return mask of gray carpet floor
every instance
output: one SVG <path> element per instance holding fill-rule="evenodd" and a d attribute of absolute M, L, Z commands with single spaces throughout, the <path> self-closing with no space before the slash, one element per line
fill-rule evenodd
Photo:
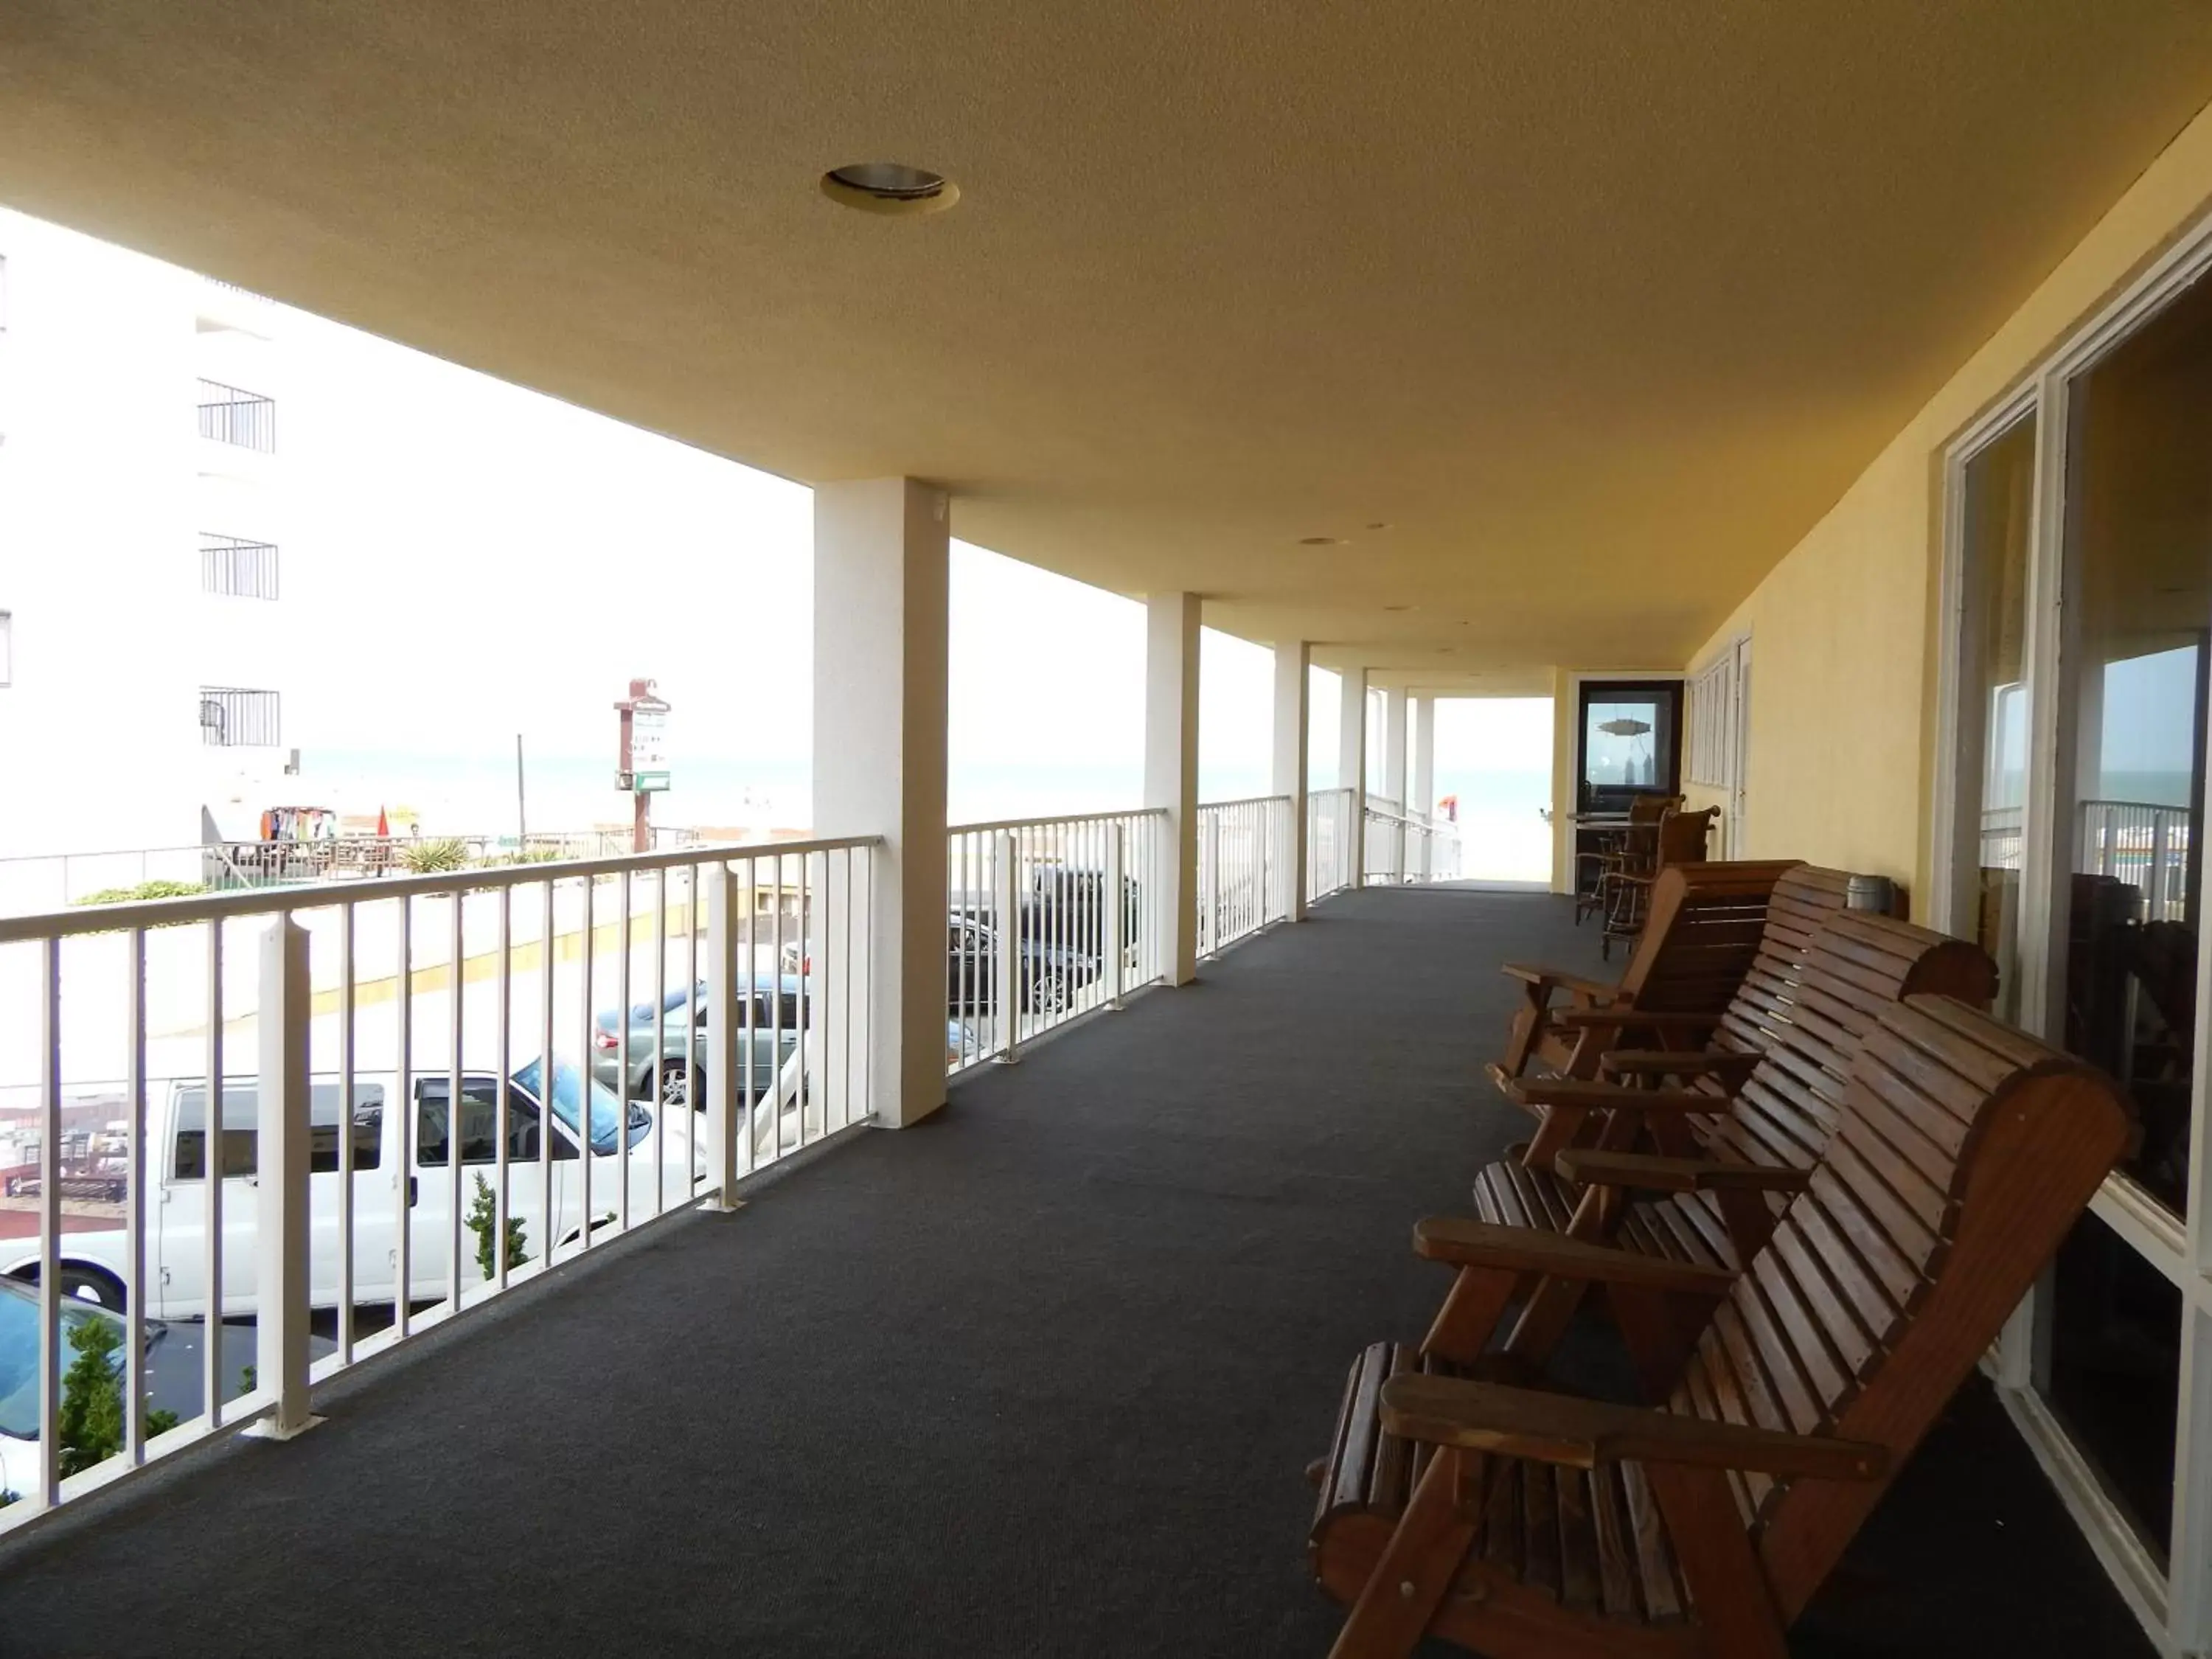
<path fill-rule="evenodd" d="M 1528 957 L 1595 969 L 1595 941 L 1550 896 L 1397 890 L 1346 896 L 1208 966 L 1200 986 L 1152 994 L 956 1086 L 951 1107 L 914 1131 L 862 1133 L 763 1188 L 737 1218 L 677 1219 L 337 1382 L 318 1399 L 328 1423 L 289 1446 L 239 1441 L 203 1450 L 0 1554 L 0 1655 L 1277 1655 L 1319 1659 L 1339 1620 L 1304 1571 L 1305 1461 L 1325 1448 L 1345 1368 L 1364 1341 L 1420 1332 L 1444 1281 L 1407 1251 L 1409 1223 L 1424 1212 L 1463 1212 L 1472 1171 L 1523 1130 L 1480 1079 L 1511 1000 L 1496 963 Z M 1799 1655 L 2148 1655 L 2151 1650 L 1980 1384 L 1960 1398 L 1792 1637 Z"/>

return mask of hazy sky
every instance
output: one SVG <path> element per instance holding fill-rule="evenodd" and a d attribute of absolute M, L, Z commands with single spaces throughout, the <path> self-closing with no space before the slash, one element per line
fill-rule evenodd
<path fill-rule="evenodd" d="M 283 688 L 285 743 L 359 781 L 404 759 L 498 766 L 522 735 L 534 764 L 611 765 L 617 699 L 632 676 L 652 677 L 674 707 L 669 748 L 678 785 L 667 821 L 684 822 L 681 787 L 687 762 L 802 789 L 811 747 L 811 493 L 802 487 L 296 310 L 279 306 L 270 345 L 223 334 L 282 411 L 283 629 L 270 683 Z M 950 750 L 954 817 L 1133 805 L 1142 792 L 1142 605 L 956 541 L 952 557 Z M 1273 655 L 1266 649 L 1207 629 L 1202 636 L 1200 792 L 1211 799 L 1268 791 Z M 1448 712 L 1438 724 L 1437 788 L 1457 768 L 1549 764 L 1519 753 L 1498 723 Z M 1316 670 L 1311 698 L 1313 785 L 1335 782 L 1337 680 Z M 114 282 L 117 306 L 145 304 L 138 256 L 88 248 L 85 283 Z"/>

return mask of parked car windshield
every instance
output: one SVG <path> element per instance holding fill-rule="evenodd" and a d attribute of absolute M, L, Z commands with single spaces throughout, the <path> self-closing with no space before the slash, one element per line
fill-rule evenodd
<path fill-rule="evenodd" d="M 611 1090 L 593 1079 L 589 1085 L 591 1127 L 590 1143 L 593 1152 L 611 1152 L 617 1146 L 617 1125 L 629 1121 L 628 1145 L 634 1146 L 650 1130 L 651 1115 L 641 1110 L 624 1113 L 622 1103 Z M 573 1131 L 578 1130 L 580 1105 L 585 1085 L 584 1074 L 569 1061 L 555 1061 L 550 1104 L 556 1116 Z M 534 1058 L 514 1073 L 513 1081 L 541 1101 L 550 1100 L 544 1085 L 542 1061 Z"/>
<path fill-rule="evenodd" d="M 39 1300 L 35 1287 L 12 1279 L 0 1279 L 0 1432 L 21 1439 L 37 1438 L 40 1419 L 40 1394 L 38 1378 Z M 64 1369 L 73 1357 L 65 1346 L 70 1328 L 107 1316 L 86 1303 L 68 1299 L 62 1305 Z"/>

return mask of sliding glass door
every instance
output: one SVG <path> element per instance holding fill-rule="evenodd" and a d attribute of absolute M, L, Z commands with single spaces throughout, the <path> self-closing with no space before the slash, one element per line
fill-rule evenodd
<path fill-rule="evenodd" d="M 1944 773 L 1936 856 L 1942 921 L 1990 950 L 2003 978 L 1999 1011 L 2118 1078 L 2135 1106 L 2141 1135 L 2008 1334 L 2002 1370 L 2016 1413 L 2124 1587 L 2182 1651 L 2203 1648 L 2212 1626 L 2212 1279 L 2198 1198 L 2205 1095 L 2198 1055 L 2207 944 L 2200 924 L 2212 611 L 2212 281 L 2198 280 L 2090 335 L 1950 457 Z"/>

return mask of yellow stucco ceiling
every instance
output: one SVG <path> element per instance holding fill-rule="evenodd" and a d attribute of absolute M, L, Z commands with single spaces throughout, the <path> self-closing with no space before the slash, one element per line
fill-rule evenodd
<path fill-rule="evenodd" d="M 949 483 L 962 536 L 1124 592 L 1195 588 L 1212 624 L 1434 686 L 1536 688 L 1543 664 L 1674 667 L 2212 94 L 2212 7 L 2167 0 L 1829 0 L 1826 4 L 1556 0 L 1327 7 L 857 0 L 779 6 L 556 0 L 15 0 L 0 10 L 0 199 L 802 480 L 906 471 Z M 963 192 L 952 211 L 904 220 L 850 212 L 817 191 L 825 167 L 878 158 L 942 170 Z"/>

